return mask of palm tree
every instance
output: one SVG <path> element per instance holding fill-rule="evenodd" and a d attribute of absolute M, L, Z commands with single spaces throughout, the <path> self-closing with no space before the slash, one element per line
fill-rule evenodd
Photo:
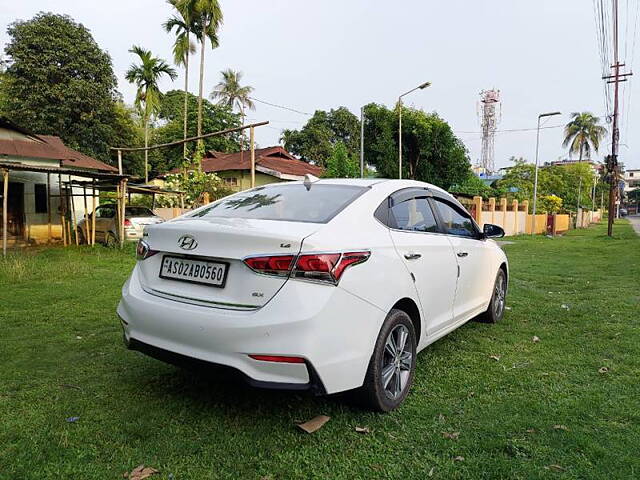
<path fill-rule="evenodd" d="M 145 149 L 148 147 L 148 137 L 149 123 L 151 116 L 158 113 L 160 106 L 161 94 L 158 83 L 162 76 L 167 75 L 173 80 L 178 76 L 175 69 L 161 59 L 153 56 L 150 51 L 138 46 L 133 46 L 129 51 L 138 56 L 140 60 L 140 64 L 132 64 L 126 72 L 125 77 L 130 83 L 134 83 L 137 87 L 137 92 L 135 102 L 136 106 L 142 114 L 145 136 Z M 145 151 L 145 183 L 148 183 L 148 150 Z"/>
<path fill-rule="evenodd" d="M 202 108 L 204 77 L 205 49 L 208 40 L 213 50 L 219 46 L 218 33 L 219 28 L 223 20 L 223 15 L 218 0 L 176 0 L 176 6 L 180 11 L 191 12 L 189 16 L 192 29 L 200 44 L 200 63 L 199 82 L 198 105 L 197 136 L 202 135 Z"/>
<path fill-rule="evenodd" d="M 178 10 L 179 15 L 174 15 L 162 25 L 168 33 L 174 30 L 176 36 L 173 48 L 174 59 L 174 63 L 179 66 L 184 66 L 185 72 L 184 97 L 184 109 L 183 113 L 184 117 L 183 126 L 183 139 L 187 139 L 188 127 L 188 90 L 189 68 L 189 55 L 195 53 L 195 44 L 191 41 L 190 36 L 192 32 L 191 12 L 177 9 L 177 0 L 168 0 L 168 3 Z M 187 154 L 187 145 L 185 141 L 183 145 L 183 157 L 186 158 Z"/>
<path fill-rule="evenodd" d="M 575 153 L 579 152 L 579 161 L 581 162 L 583 158 L 583 154 L 590 158 L 592 148 L 597 152 L 600 145 L 600 141 L 604 138 L 607 132 L 606 128 L 598 124 L 600 119 L 589 112 L 573 112 L 571 115 L 571 121 L 566 124 L 564 131 L 565 138 L 562 145 L 565 147 L 569 146 L 569 154 Z"/>
<path fill-rule="evenodd" d="M 238 107 L 241 115 L 243 126 L 245 122 L 245 109 L 255 109 L 255 106 L 250 96 L 254 89 L 252 86 L 241 86 L 241 81 L 243 73 L 239 71 L 234 71 L 230 68 L 221 72 L 222 76 L 221 80 L 214 88 L 210 96 L 211 100 L 217 100 L 219 105 L 226 105 L 232 110 Z M 241 144 L 241 159 L 242 161 L 243 144 Z"/>

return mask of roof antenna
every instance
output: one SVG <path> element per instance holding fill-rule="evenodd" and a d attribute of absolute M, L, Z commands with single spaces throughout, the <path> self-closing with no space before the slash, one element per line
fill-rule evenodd
<path fill-rule="evenodd" d="M 311 174 L 305 174 L 303 183 L 308 192 L 309 191 L 313 183 L 314 183 L 320 180 L 319 178 Z"/>

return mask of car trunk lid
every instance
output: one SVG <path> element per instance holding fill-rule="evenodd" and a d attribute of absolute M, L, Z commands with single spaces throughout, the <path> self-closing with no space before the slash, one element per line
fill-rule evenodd
<path fill-rule="evenodd" d="M 321 224 L 281 221 L 233 218 L 191 218 L 187 217 L 162 224 L 163 225 L 148 225 L 145 238 L 151 249 L 160 252 L 138 263 L 143 287 L 151 293 L 184 302 L 231 309 L 256 309 L 267 303 L 287 281 L 287 277 L 258 274 L 244 264 L 243 258 L 256 255 L 287 254 L 298 255 L 303 239 L 320 228 Z M 159 277 L 164 256 L 173 256 L 181 259 L 209 261 L 227 265 L 226 280 L 222 287 Z M 187 246 L 182 239 L 185 235 L 194 240 L 195 246 L 189 241 Z"/>

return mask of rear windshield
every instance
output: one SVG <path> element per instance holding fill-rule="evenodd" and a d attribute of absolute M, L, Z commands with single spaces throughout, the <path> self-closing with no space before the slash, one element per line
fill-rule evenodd
<path fill-rule="evenodd" d="M 132 206 L 130 207 L 126 207 L 126 211 L 125 215 L 131 217 L 149 217 L 154 216 L 153 212 L 149 209 L 145 207 L 138 207 Z"/>
<path fill-rule="evenodd" d="M 256 188 L 250 191 L 243 192 L 224 198 L 193 214 L 192 217 L 218 217 L 288 221 L 318 223 L 326 223 L 368 189 L 360 186 L 319 184 L 313 185 L 308 189 L 302 184 L 283 184 Z"/>

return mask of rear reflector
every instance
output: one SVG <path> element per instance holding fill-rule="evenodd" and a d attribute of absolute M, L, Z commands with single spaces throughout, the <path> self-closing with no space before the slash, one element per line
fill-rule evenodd
<path fill-rule="evenodd" d="M 269 362 L 286 363 L 303 363 L 306 361 L 302 357 L 286 356 L 264 355 L 258 355 L 250 354 L 249 357 L 256 360 Z"/>
<path fill-rule="evenodd" d="M 280 276 L 290 276 L 294 278 L 305 279 L 333 284 L 337 284 L 346 269 L 350 266 L 365 262 L 370 256 L 370 251 L 354 251 L 356 252 L 334 253 L 302 254 L 297 257 L 290 255 L 260 256 L 245 258 L 244 263 L 257 273 Z"/>

